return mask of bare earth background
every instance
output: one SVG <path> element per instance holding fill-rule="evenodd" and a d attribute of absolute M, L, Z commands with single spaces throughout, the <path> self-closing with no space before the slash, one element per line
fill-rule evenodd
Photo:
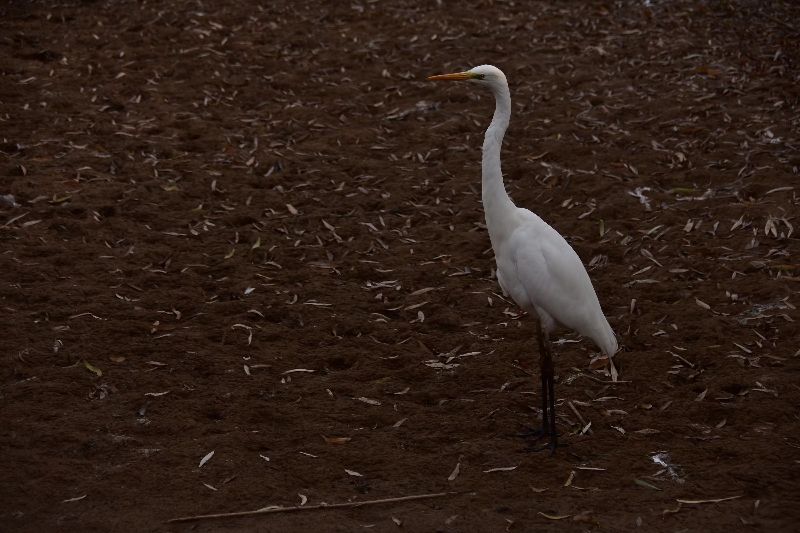
<path fill-rule="evenodd" d="M 0 204 L 0 525 L 2 531 L 728 531 L 795 531 L 800 517 L 800 263 L 800 182 L 800 6 L 788 1 L 514 2 L 510 1 L 268 2 L 180 1 L 6 2 L 0 8 L 0 193 L 15 197 Z M 565 446 L 554 455 L 527 452 L 518 431 L 538 424 L 538 367 L 532 320 L 499 295 L 480 203 L 479 147 L 494 103 L 470 84 L 430 84 L 425 77 L 483 63 L 498 64 L 509 77 L 515 109 L 503 157 L 509 192 L 565 235 L 585 262 L 624 351 L 617 355 L 621 384 L 589 365 L 594 346 L 570 334 L 556 347 L 559 426 Z M 167 525 L 166 519 L 191 514 L 375 499 L 441 491 L 459 492 L 443 498 L 381 506 Z"/>

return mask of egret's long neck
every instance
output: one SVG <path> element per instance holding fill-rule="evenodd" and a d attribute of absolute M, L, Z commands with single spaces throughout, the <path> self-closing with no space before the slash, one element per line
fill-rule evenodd
<path fill-rule="evenodd" d="M 502 176 L 500 156 L 502 141 L 510 120 L 511 104 L 509 90 L 506 84 L 492 88 L 496 101 L 496 106 L 493 118 L 490 125 L 486 131 L 482 154 L 482 198 L 488 230 L 494 244 L 495 235 L 499 235 L 514 210 L 515 206 L 506 191 Z"/>

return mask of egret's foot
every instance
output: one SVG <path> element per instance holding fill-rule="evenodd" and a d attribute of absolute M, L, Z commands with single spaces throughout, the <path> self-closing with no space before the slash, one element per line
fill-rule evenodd
<path fill-rule="evenodd" d="M 540 428 L 523 427 L 523 430 L 516 436 L 523 438 L 527 441 L 527 446 L 522 450 L 525 452 L 537 452 L 546 450 L 550 450 L 551 455 L 554 454 L 556 449 L 559 445 L 557 435 L 551 435 L 546 425 Z M 539 442 L 543 439 L 547 439 L 545 443 Z"/>
<path fill-rule="evenodd" d="M 567 445 L 563 443 L 559 443 L 557 439 L 550 439 L 550 441 L 546 443 L 537 443 L 539 444 L 530 443 L 523 451 L 528 453 L 533 452 L 549 451 L 551 455 L 554 455 L 558 447 L 566 447 Z"/>
<path fill-rule="evenodd" d="M 545 427 L 537 428 L 530 427 L 524 426 L 521 432 L 517 433 L 516 436 L 521 438 L 533 440 L 535 441 L 540 439 L 549 435 Z"/>

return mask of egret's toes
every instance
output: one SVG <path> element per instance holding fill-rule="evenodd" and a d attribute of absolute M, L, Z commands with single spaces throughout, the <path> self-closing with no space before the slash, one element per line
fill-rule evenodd
<path fill-rule="evenodd" d="M 538 440 L 549 435 L 548 434 L 546 427 L 538 428 L 529 427 L 525 426 L 522 431 L 516 434 L 516 436 L 522 438 L 527 439 Z"/>
<path fill-rule="evenodd" d="M 555 454 L 557 448 L 568 446 L 563 443 L 559 443 L 555 440 L 551 440 L 546 443 L 541 443 L 537 444 L 531 443 L 522 451 L 527 452 L 534 452 L 549 451 L 551 455 Z"/>

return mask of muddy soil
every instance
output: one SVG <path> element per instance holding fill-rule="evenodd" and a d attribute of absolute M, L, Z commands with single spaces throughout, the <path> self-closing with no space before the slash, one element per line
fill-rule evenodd
<path fill-rule="evenodd" d="M 800 514 L 800 284 L 798 204 L 800 200 L 800 6 L 788 1 L 521 2 L 517 1 L 175 2 L 120 1 L 4 2 L 0 10 L 0 197 L 0 237 L 0 528 L 4 531 L 683 531 L 796 530 Z M 507 187 L 516 202 L 535 211 L 565 236 L 585 262 L 620 344 L 618 383 L 590 362 L 598 349 L 567 330 L 556 336 L 558 425 L 564 445 L 554 454 L 530 451 L 520 432 L 539 423 L 538 354 L 533 320 L 500 293 L 480 200 L 480 145 L 494 102 L 473 85 L 428 83 L 426 77 L 484 63 L 500 66 L 510 79 L 514 114 L 502 154 Z M 167 524 L 169 518 L 283 506 L 310 506 L 445 492 L 440 497 L 370 506 Z"/>

